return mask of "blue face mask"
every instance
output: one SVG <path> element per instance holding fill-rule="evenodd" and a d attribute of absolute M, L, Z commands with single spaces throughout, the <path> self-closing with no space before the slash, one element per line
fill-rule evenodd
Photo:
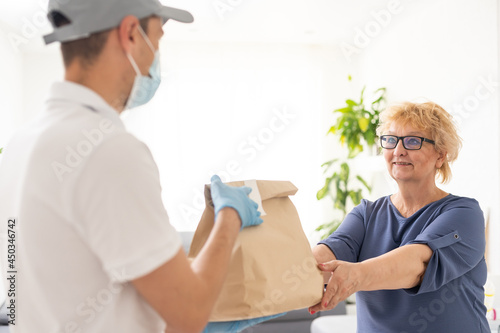
<path fill-rule="evenodd" d="M 155 50 L 151 42 L 141 27 L 139 26 L 139 31 L 155 56 L 149 71 L 149 76 L 142 75 L 139 68 L 131 55 L 127 52 L 127 56 L 136 73 L 136 75 L 132 89 L 125 108 L 128 109 L 134 108 L 145 104 L 152 99 L 161 82 L 161 74 L 159 56 L 159 51 Z"/>

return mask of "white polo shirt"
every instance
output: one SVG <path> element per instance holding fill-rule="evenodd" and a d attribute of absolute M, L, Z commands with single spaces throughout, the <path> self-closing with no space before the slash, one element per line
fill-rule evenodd
<path fill-rule="evenodd" d="M 173 257 L 181 247 L 180 238 L 171 225 L 161 200 L 161 191 L 157 167 L 147 146 L 126 131 L 117 113 L 98 95 L 88 88 L 69 82 L 53 84 L 45 109 L 37 119 L 19 132 L 5 149 L 0 169 L 0 224 L 2 273 L 4 281 L 8 277 L 7 246 L 8 218 L 15 218 L 17 226 L 15 244 L 16 295 L 15 326 L 11 327 L 14 333 L 119 332 L 164 332 L 166 324 L 138 293 L 129 281 L 149 273 Z M 10 285 L 8 280 L 5 284 L 8 291 Z"/>

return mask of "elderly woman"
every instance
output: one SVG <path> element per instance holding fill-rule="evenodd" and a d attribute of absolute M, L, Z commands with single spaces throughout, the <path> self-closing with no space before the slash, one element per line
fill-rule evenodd
<path fill-rule="evenodd" d="M 398 192 L 374 201 L 363 200 L 345 219 L 338 230 L 317 245 L 313 251 L 328 284 L 322 301 L 309 309 L 310 313 L 331 309 L 356 291 L 358 332 L 400 333 L 405 332 L 462 332 L 467 333 L 490 332 L 485 315 L 483 286 L 486 280 L 487 269 L 484 257 L 485 241 L 483 214 L 476 200 L 447 193 L 436 186 L 437 176 L 445 184 L 451 177 L 450 163 L 456 159 L 461 145 L 461 140 L 449 114 L 437 104 L 429 102 L 420 104 L 406 103 L 390 107 L 382 113 L 378 134 L 389 174 L 398 183 Z"/>

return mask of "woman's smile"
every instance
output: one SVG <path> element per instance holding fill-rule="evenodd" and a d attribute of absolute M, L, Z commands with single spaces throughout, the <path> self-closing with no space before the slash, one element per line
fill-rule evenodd
<path fill-rule="evenodd" d="M 404 167 L 405 166 L 412 166 L 412 164 L 407 162 L 393 162 L 393 165 Z"/>

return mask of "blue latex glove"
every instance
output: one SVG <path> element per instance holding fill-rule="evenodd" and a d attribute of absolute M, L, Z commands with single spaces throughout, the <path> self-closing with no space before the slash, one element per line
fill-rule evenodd
<path fill-rule="evenodd" d="M 245 186 L 241 187 L 234 187 L 223 184 L 219 176 L 215 175 L 211 177 L 211 194 L 216 217 L 220 210 L 225 207 L 230 207 L 235 209 L 238 213 L 242 222 L 242 228 L 261 224 L 263 221 L 260 217 L 260 213 L 257 209 L 258 205 L 247 196 L 251 192 L 251 188 Z"/>
<path fill-rule="evenodd" d="M 234 333 L 243 331 L 247 328 L 268 320 L 282 316 L 287 313 L 282 313 L 276 315 L 245 320 L 238 321 L 222 322 L 210 322 L 203 331 L 202 333 Z"/>

